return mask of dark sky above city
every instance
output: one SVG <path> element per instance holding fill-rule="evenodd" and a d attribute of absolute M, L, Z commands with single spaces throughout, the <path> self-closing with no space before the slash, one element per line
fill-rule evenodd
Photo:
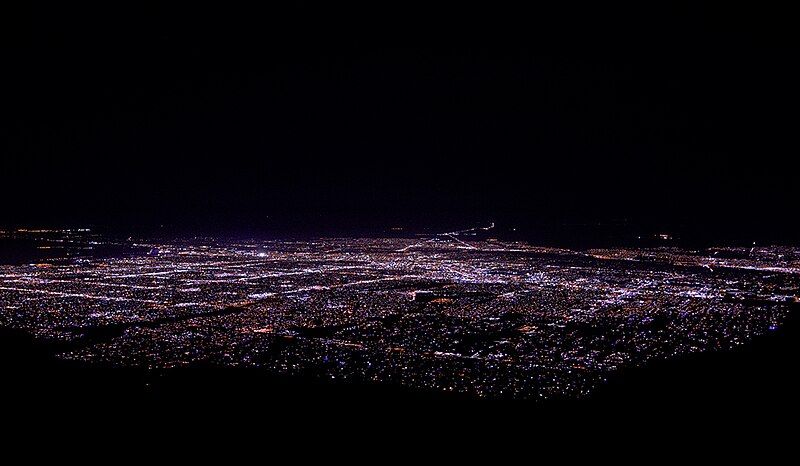
<path fill-rule="evenodd" d="M 683 8 L 602 6 L 501 12 L 421 9 L 310 7 L 225 12 L 136 7 L 111 11 L 70 5 L 24 12 L 4 34 L 3 152 L 0 188 L 3 225 L 90 224 L 126 226 L 167 224 L 187 229 L 353 231 L 401 225 L 411 228 L 494 220 L 526 226 L 623 221 L 652 228 L 687 228 L 740 237 L 800 239 L 796 229 L 796 112 L 798 97 L 786 15 L 779 11 L 732 10 L 696 5 Z"/>

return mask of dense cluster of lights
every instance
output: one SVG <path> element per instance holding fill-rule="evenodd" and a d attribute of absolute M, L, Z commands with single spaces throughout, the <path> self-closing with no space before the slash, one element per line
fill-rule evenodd
<path fill-rule="evenodd" d="M 36 264 L 0 266 L 0 325 L 25 329 L 41 340 L 60 341 L 58 357 L 104 365 L 166 368 L 199 364 L 258 367 L 284 374 L 300 374 L 347 380 L 397 383 L 416 388 L 459 392 L 488 397 L 544 398 L 583 397 L 615 370 L 699 351 L 728 349 L 777 328 L 796 304 L 800 278 L 800 249 L 771 247 L 690 251 L 673 248 L 575 251 L 472 238 L 455 232 L 424 239 L 321 239 L 313 241 L 179 241 L 138 243 L 144 254 L 112 258 L 68 258 Z"/>

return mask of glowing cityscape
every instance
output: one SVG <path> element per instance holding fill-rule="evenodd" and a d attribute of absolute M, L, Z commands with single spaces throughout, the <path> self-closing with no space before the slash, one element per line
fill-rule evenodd
<path fill-rule="evenodd" d="M 169 368 L 203 365 L 259 368 L 274 374 L 310 376 L 347 382 L 395 384 L 414 390 L 458 393 L 475 398 L 570 399 L 586 397 L 618 370 L 698 352 L 723 350 L 746 344 L 754 337 L 777 329 L 797 304 L 800 285 L 800 249 L 788 247 L 710 248 L 695 251 L 671 247 L 570 250 L 493 239 L 490 226 L 415 238 L 324 238 L 308 241 L 234 241 L 206 238 L 151 241 L 127 240 L 128 253 L 103 258 L 89 254 L 93 249 L 119 244 L 87 230 L 19 230 L 3 234 L 36 239 L 39 248 L 61 251 L 42 262 L 0 266 L 0 325 L 29 332 L 39 342 L 53 343 L 59 358 L 95 366 Z"/>

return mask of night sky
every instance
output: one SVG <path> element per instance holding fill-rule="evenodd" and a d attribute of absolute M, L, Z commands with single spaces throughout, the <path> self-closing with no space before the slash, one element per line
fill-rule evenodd
<path fill-rule="evenodd" d="M 621 222 L 645 229 L 685 229 L 722 237 L 800 240 L 796 228 L 796 114 L 798 95 L 786 15 L 778 11 L 738 11 L 696 6 L 670 9 L 637 7 L 491 12 L 478 10 L 318 9 L 309 6 L 278 10 L 217 12 L 174 9 L 76 10 L 71 6 L 22 12 L 4 40 L 4 68 L 0 224 L 9 225 L 94 224 L 126 228 L 165 224 L 192 231 L 378 231 L 394 225 L 421 228 L 495 220 L 532 229 L 545 225 Z"/>

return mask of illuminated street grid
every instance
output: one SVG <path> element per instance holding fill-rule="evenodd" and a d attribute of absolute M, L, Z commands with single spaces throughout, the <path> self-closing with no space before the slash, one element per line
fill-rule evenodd
<path fill-rule="evenodd" d="M 167 368 L 195 365 L 257 367 L 277 373 L 305 375 L 347 381 L 401 384 L 415 389 L 459 392 L 482 397 L 549 399 L 583 397 L 619 367 L 640 366 L 649 360 L 671 358 L 694 352 L 732 348 L 777 328 L 796 305 L 800 278 L 800 249 L 774 247 L 686 251 L 672 248 L 572 251 L 446 234 L 426 239 L 323 239 L 312 241 L 233 242 L 189 241 L 139 245 L 152 253 L 128 258 L 52 260 L 45 264 L 0 267 L 0 325 L 25 329 L 41 341 L 60 342 L 58 357 L 101 365 Z"/>

